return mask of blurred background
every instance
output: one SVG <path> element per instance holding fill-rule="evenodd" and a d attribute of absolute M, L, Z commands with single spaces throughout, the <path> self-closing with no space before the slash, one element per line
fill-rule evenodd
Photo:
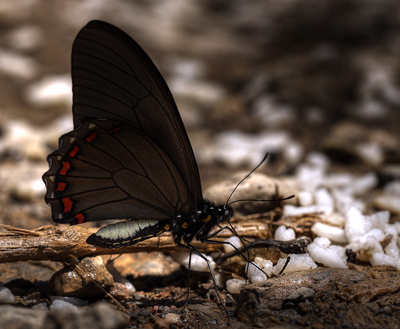
<path fill-rule="evenodd" d="M 58 136 L 72 129 L 70 59 L 73 40 L 81 28 L 90 20 L 99 19 L 116 25 L 135 39 L 151 57 L 167 81 L 178 105 L 198 160 L 204 187 L 238 169 L 251 170 L 268 150 L 271 154 L 269 162 L 262 170 L 275 176 L 294 173 L 296 167 L 310 152 L 321 151 L 333 162 L 332 170 L 343 170 L 358 174 L 373 170 L 379 176 L 381 186 L 385 181 L 400 178 L 400 153 L 399 149 L 400 107 L 399 71 L 400 67 L 400 3 L 395 0 L 341 0 L 337 1 L 297 0 L 276 1 L 270 0 L 204 0 L 200 1 L 170 0 L 133 1 L 123 0 L 50 1 L 40 0 L 0 0 L 0 219 L 3 223 L 31 228 L 50 223 L 50 209 L 43 203 L 44 185 L 40 177 L 48 168 L 44 157 L 56 148 Z"/>

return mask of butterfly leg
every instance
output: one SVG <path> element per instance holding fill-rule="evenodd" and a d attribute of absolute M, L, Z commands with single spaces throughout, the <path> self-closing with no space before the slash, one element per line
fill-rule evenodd
<path fill-rule="evenodd" d="M 207 264 L 212 280 L 216 294 L 223 307 L 226 314 L 227 315 L 228 323 L 230 322 L 229 314 L 224 302 L 223 301 L 221 296 L 220 295 L 218 290 L 216 281 L 210 263 L 210 261 L 203 255 L 193 246 L 189 243 L 185 244 L 179 243 L 176 244 L 179 245 L 177 246 L 184 247 L 190 250 L 190 254 L 188 268 L 190 274 L 191 268 L 190 269 L 191 263 L 191 258 L 192 252 L 194 253 L 203 259 Z M 188 293 L 184 308 L 183 308 L 184 310 L 188 303 L 189 291 L 190 287 L 188 285 Z"/>
<path fill-rule="evenodd" d="M 189 301 L 190 291 L 191 273 L 191 265 L 192 251 L 193 250 L 189 249 L 190 253 L 189 255 L 188 270 L 188 282 L 187 291 L 187 295 L 184 306 L 183 307 L 180 313 L 180 314 L 184 311 L 187 306 Z"/>
<path fill-rule="evenodd" d="M 217 230 L 208 235 L 205 239 L 200 239 L 201 243 L 202 242 L 213 244 L 226 244 L 231 246 L 237 253 L 241 255 L 241 256 L 246 262 L 250 263 L 254 266 L 259 270 L 265 274 L 267 278 L 269 278 L 268 274 L 263 271 L 258 265 L 253 262 L 252 263 L 249 259 L 249 251 L 247 247 L 244 243 L 242 239 L 238 236 L 237 232 L 232 228 L 234 227 L 225 226 Z M 232 234 L 236 236 L 240 239 L 246 250 L 247 256 L 247 257 L 235 246 L 230 242 L 223 241 L 211 240 L 209 239 L 215 236 L 219 233 L 226 229 L 233 233 Z M 246 275 L 247 277 L 247 273 L 246 271 Z"/>

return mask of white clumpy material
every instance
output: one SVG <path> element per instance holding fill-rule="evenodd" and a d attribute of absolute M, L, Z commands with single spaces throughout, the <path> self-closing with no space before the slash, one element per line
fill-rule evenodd
<path fill-rule="evenodd" d="M 8 288 L 4 287 L 0 287 L 0 304 L 4 304 L 13 303 L 15 300 L 15 298 L 11 291 Z"/>
<path fill-rule="evenodd" d="M 346 243 L 348 242 L 346 234 L 344 229 L 337 227 L 318 222 L 313 225 L 311 229 L 314 234 L 320 237 L 325 237 L 334 242 L 339 243 Z"/>
<path fill-rule="evenodd" d="M 300 191 L 297 197 L 298 197 L 299 202 L 300 206 L 310 206 L 313 204 L 314 200 L 313 195 L 311 192 L 307 191 Z"/>
<path fill-rule="evenodd" d="M 313 260 L 309 254 L 289 254 L 290 259 L 285 269 L 284 268 L 284 273 L 286 273 L 306 270 L 310 270 L 318 267 L 318 266 Z M 279 259 L 277 263 L 274 267 L 273 270 L 273 274 L 278 275 L 279 275 L 287 261 L 287 258 L 283 259 Z"/>
<path fill-rule="evenodd" d="M 246 283 L 246 281 L 245 280 L 237 279 L 230 279 L 226 281 L 226 288 L 229 293 L 234 294 L 239 294 L 242 288 Z"/>
<path fill-rule="evenodd" d="M 307 248 L 311 256 L 314 261 L 322 264 L 328 267 L 339 268 L 347 268 L 347 258 L 345 252 L 345 248 L 339 246 L 331 245 L 330 239 L 323 237 L 319 237 L 314 240 Z"/>
<path fill-rule="evenodd" d="M 360 210 L 355 207 L 351 207 L 346 214 L 345 231 L 348 241 L 351 243 L 362 237 L 364 235 L 371 229 L 371 224 L 365 220 L 365 216 L 363 216 Z"/>
<path fill-rule="evenodd" d="M 375 173 L 369 173 L 355 179 L 349 184 L 346 187 L 347 192 L 353 195 L 362 195 L 373 189 L 378 183 L 378 179 Z"/>
<path fill-rule="evenodd" d="M 287 204 L 286 203 L 283 207 L 283 215 L 286 216 L 298 216 L 308 214 L 317 213 L 318 211 L 318 207 L 315 205 L 305 206 L 301 207 L 297 207 L 293 205 Z"/>
<path fill-rule="evenodd" d="M 390 213 L 387 211 L 380 211 L 368 216 L 362 215 L 360 211 L 353 207 L 350 209 L 346 215 L 346 234 L 350 242 L 351 243 L 345 247 L 356 251 L 360 251 L 360 254 L 363 255 L 361 260 L 368 261 L 373 265 L 390 265 L 400 269 L 399 248 L 397 244 L 397 239 L 400 226 L 396 224 L 389 224 Z M 383 249 L 381 242 L 387 238 L 391 238 L 387 246 Z"/>
<path fill-rule="evenodd" d="M 209 268 L 206 261 L 201 257 L 195 254 L 191 254 L 191 270 L 201 272 L 205 272 L 209 271 Z M 190 252 L 182 250 L 181 251 L 177 251 L 172 254 L 173 259 L 176 261 L 187 268 L 189 263 Z M 202 254 L 210 263 L 211 269 L 215 269 L 216 265 L 212 258 L 206 255 Z"/>
<path fill-rule="evenodd" d="M 246 269 L 247 276 L 251 281 L 253 283 L 259 283 L 263 282 L 268 279 L 267 275 L 271 276 L 273 268 L 273 264 L 270 260 L 266 260 L 260 257 L 255 257 L 254 262 L 250 263 L 247 264 Z M 256 267 L 258 266 L 259 268 Z"/>
<path fill-rule="evenodd" d="M 319 188 L 315 193 L 315 201 L 318 207 L 318 212 L 320 212 L 328 215 L 332 213 L 334 210 L 334 201 L 331 195 L 326 188 Z"/>
<path fill-rule="evenodd" d="M 231 236 L 224 241 L 225 242 L 223 246 L 224 246 L 224 252 L 227 253 L 234 251 L 235 250 L 234 246 L 235 247 L 238 249 L 242 248 L 242 244 L 239 237 L 235 236 Z M 231 246 L 233 245 L 234 247 Z"/>
<path fill-rule="evenodd" d="M 295 239 L 295 232 L 292 228 L 288 228 L 288 230 L 284 225 L 280 225 L 276 230 L 275 232 L 275 236 L 274 236 L 276 240 L 285 241 L 287 241 Z"/>
<path fill-rule="evenodd" d="M 384 188 L 391 193 L 384 194 L 373 200 L 376 207 L 386 210 L 369 215 L 363 215 L 368 206 L 358 196 L 364 195 L 377 186 L 378 181 L 376 173 L 370 173 L 357 177 L 348 173 L 337 173 L 327 174 L 330 160 L 320 153 L 310 153 L 304 162 L 297 167 L 296 178 L 300 192 L 298 193 L 299 207 L 289 204 L 283 206 L 283 216 L 298 216 L 310 214 L 317 214 L 321 219 L 323 223 L 315 223 L 311 231 L 319 237 L 308 248 L 311 256 L 315 261 L 329 267 L 347 268 L 347 258 L 345 254 L 345 248 L 357 252 L 358 260 L 369 261 L 373 264 L 389 264 L 397 267 L 400 271 L 400 254 L 399 247 L 400 223 L 389 224 L 390 214 L 388 210 L 394 214 L 400 213 L 400 182 L 396 181 Z M 331 246 L 331 241 L 338 244 L 343 246 Z M 276 239 L 287 240 L 283 236 Z"/>

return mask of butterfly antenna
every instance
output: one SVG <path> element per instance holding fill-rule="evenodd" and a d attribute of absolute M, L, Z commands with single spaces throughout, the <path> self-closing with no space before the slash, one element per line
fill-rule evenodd
<path fill-rule="evenodd" d="M 235 187 L 232 191 L 228 198 L 226 202 L 226 205 L 229 205 L 233 203 L 229 203 L 229 201 L 232 196 L 241 183 L 244 181 L 255 171 L 265 162 L 269 154 L 270 153 L 266 153 L 260 163 L 245 176 Z"/>
<path fill-rule="evenodd" d="M 229 205 L 234 204 L 232 203 L 243 202 L 262 202 L 275 201 L 273 202 L 280 201 L 285 201 L 290 199 L 294 197 L 295 197 L 295 195 L 291 195 L 291 196 L 283 198 L 275 199 L 244 199 L 236 200 L 228 204 Z"/>

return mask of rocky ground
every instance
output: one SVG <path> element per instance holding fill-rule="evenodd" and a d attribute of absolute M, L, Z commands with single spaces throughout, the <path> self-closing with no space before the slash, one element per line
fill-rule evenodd
<path fill-rule="evenodd" d="M 189 304 L 182 314 L 178 314 L 185 302 L 188 273 L 175 257 L 173 248 L 165 253 L 150 245 L 151 253 L 137 253 L 81 259 L 55 257 L 69 240 L 61 240 L 49 252 L 50 231 L 36 228 L 53 224 L 48 207 L 43 200 L 45 188 L 40 176 L 47 170 L 46 155 L 56 149 L 58 136 L 72 129 L 70 78 L 69 68 L 72 42 L 77 33 L 89 20 L 100 19 L 115 24 L 136 39 L 149 54 L 165 77 L 176 100 L 195 152 L 206 197 L 223 204 L 237 182 L 257 164 L 266 152 L 270 153 L 268 160 L 237 192 L 236 199 L 267 199 L 275 196 L 276 186 L 281 197 L 296 195 L 287 203 L 239 203 L 234 205 L 236 214 L 232 222 L 240 235 L 250 240 L 278 238 L 285 240 L 306 236 L 314 241 L 307 253 L 309 269 L 297 267 L 294 255 L 281 276 L 271 267 L 272 278 L 262 282 L 254 279 L 239 291 L 226 291 L 225 280 L 245 278 L 245 262 L 237 256 L 218 263 L 219 251 L 205 248 L 218 264 L 214 272 L 233 328 L 261 327 L 362 328 L 400 327 L 399 279 L 400 259 L 398 245 L 400 210 L 400 66 L 399 2 L 391 0 L 317 2 L 311 0 L 273 1 L 182 1 L 147 2 L 139 1 L 0 1 L 0 223 L 15 228 L 1 227 L 0 247 L 0 318 L 0 328 L 152 328 L 226 327 L 227 317 L 212 289 L 208 272 L 193 272 Z M 252 249 L 251 254 L 275 262 L 284 257 L 276 247 Z M 35 258 L 16 261 L 16 254 L 27 249 L 35 238 Z M 104 290 L 92 282 L 94 275 Z"/>

